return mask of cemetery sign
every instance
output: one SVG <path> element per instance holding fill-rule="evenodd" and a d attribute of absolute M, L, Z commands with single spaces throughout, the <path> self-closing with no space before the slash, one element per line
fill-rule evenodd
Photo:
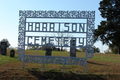
<path fill-rule="evenodd" d="M 19 25 L 18 42 L 18 59 L 21 61 L 23 61 L 23 69 L 24 67 L 24 62 L 41 63 L 43 63 L 43 70 L 46 63 L 47 64 L 63 64 L 63 70 L 65 70 L 65 65 L 80 65 L 85 66 L 85 72 L 87 72 L 87 58 L 92 58 L 94 54 L 93 43 L 94 45 L 94 29 L 95 15 L 95 11 L 33 11 L 29 10 L 25 11 L 20 10 L 19 13 Z M 73 57 L 69 57 L 51 56 L 47 56 L 29 55 L 25 55 L 25 46 L 47 46 L 64 47 L 83 47 L 86 45 L 86 53 L 85 58 Z M 32 32 L 32 33 L 36 32 L 43 33 L 41 32 L 48 33 L 79 33 L 79 34 L 83 33 L 87 35 L 84 37 L 63 37 L 62 36 L 64 44 L 63 46 L 59 45 L 60 39 L 62 37 L 55 36 L 44 36 L 40 35 L 38 36 L 34 35 L 29 35 L 25 34 L 28 32 Z M 76 22 L 34 22 L 29 22 L 26 20 L 30 18 L 34 18 L 49 19 L 86 19 L 86 23 Z M 75 40 L 75 42 L 76 42 L 74 46 L 69 44 L 65 44 L 70 40 Z M 55 41 L 55 37 L 58 41 L 57 44 L 54 45 L 50 43 L 56 42 Z M 61 31 L 61 26 L 64 29 L 62 30 Z M 86 44 L 84 44 L 85 42 Z"/>

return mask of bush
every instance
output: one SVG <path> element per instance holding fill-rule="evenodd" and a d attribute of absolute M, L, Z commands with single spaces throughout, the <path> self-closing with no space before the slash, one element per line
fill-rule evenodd
<path fill-rule="evenodd" d="M 111 52 L 108 48 L 105 52 L 104 50 L 104 54 L 111 54 Z"/>

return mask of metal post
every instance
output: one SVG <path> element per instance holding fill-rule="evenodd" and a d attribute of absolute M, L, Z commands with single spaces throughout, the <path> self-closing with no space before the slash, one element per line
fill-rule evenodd
<path fill-rule="evenodd" d="M 87 31 L 86 36 L 86 50 L 85 63 L 85 73 L 87 73 L 87 57 L 88 49 L 87 51 L 88 47 L 87 43 L 88 31 L 88 18 L 87 20 L 87 24 L 86 33 Z"/>
<path fill-rule="evenodd" d="M 63 67 L 63 71 L 65 71 L 65 65 L 66 59 L 64 57 Z"/>
<path fill-rule="evenodd" d="M 85 60 L 85 73 L 87 73 L 87 57 Z"/>
<path fill-rule="evenodd" d="M 23 70 L 24 68 L 25 55 L 25 42 L 26 30 L 26 19 L 25 17 L 25 21 L 24 25 L 25 23 L 24 35 L 24 40 L 23 47 L 24 45 L 23 57 Z"/>
<path fill-rule="evenodd" d="M 23 55 L 23 70 L 24 68 L 24 53 Z"/>
<path fill-rule="evenodd" d="M 43 69 L 44 71 L 45 63 L 45 57 L 43 57 Z"/>

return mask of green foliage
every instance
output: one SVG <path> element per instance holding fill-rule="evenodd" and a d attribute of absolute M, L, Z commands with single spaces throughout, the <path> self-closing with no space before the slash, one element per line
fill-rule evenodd
<path fill-rule="evenodd" d="M 39 46 L 27 46 L 27 50 L 35 50 L 39 48 Z"/>
<path fill-rule="evenodd" d="M 81 48 L 79 48 L 80 53 L 81 52 L 85 52 L 86 50 L 85 46 Z"/>
<path fill-rule="evenodd" d="M 0 49 L 1 47 L 1 42 L 6 42 L 7 43 L 7 47 L 11 46 L 10 45 L 9 41 L 7 40 L 9 39 L 2 39 L 0 42 Z"/>
<path fill-rule="evenodd" d="M 43 46 L 33 46 L 35 45 L 31 46 L 27 46 L 27 50 L 42 50 L 51 49 L 55 51 L 60 51 L 60 49 L 55 47 L 52 43 L 51 45 L 53 46 L 45 46 L 48 45 L 50 43 L 47 43 L 47 44 Z"/>
<path fill-rule="evenodd" d="M 104 51 L 104 54 L 111 54 L 111 51 L 112 50 L 108 49 Z"/>
<path fill-rule="evenodd" d="M 120 47 L 120 36 L 119 38 L 120 30 L 120 1 L 118 0 L 103 0 L 100 2 L 100 6 L 99 9 L 101 13 L 101 16 L 107 20 L 105 21 L 101 21 L 100 25 L 98 25 L 98 29 L 96 29 L 94 35 L 95 33 L 95 41 L 100 40 L 104 43 L 103 44 L 111 45 L 115 45 L 119 47 Z"/>
<path fill-rule="evenodd" d="M 94 53 L 100 53 L 100 49 L 94 46 Z"/>
<path fill-rule="evenodd" d="M 109 45 L 109 49 L 111 50 L 111 53 L 118 54 L 118 47 L 115 45 Z"/>
<path fill-rule="evenodd" d="M 94 46 L 93 45 L 94 51 L 94 53 L 100 53 L 100 49 Z M 86 51 L 86 47 L 85 49 L 86 46 L 85 46 L 79 49 L 80 52 L 85 52 Z"/>
<path fill-rule="evenodd" d="M 18 61 L 17 57 L 11 58 L 10 56 L 6 56 L 0 55 L 0 64 L 13 62 Z"/>

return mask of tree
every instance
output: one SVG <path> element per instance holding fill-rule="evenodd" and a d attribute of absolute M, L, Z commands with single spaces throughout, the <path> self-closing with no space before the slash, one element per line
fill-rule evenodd
<path fill-rule="evenodd" d="M 94 46 L 93 45 L 94 51 L 94 53 L 100 53 L 100 49 Z M 80 47 L 79 51 L 84 52 L 86 51 L 86 47 L 85 49 L 86 46 L 85 46 L 81 48 Z"/>
<path fill-rule="evenodd" d="M 86 50 L 85 46 L 86 47 L 85 45 L 84 47 L 80 48 L 79 49 L 80 52 L 85 52 Z"/>
<path fill-rule="evenodd" d="M 39 46 L 27 46 L 27 50 L 35 50 L 39 49 Z"/>
<path fill-rule="evenodd" d="M 34 45 L 27 46 L 27 50 L 46 50 L 46 49 L 52 49 L 52 50 L 58 49 L 55 46 L 45 46 L 49 44 L 48 42 L 46 45 L 40 47 L 39 46 L 34 46 Z M 52 45 L 54 45 L 53 43 Z M 51 44 L 51 43 L 50 44 Z"/>
<path fill-rule="evenodd" d="M 0 49 L 1 47 L 1 42 L 6 42 L 7 44 L 7 49 L 10 45 L 10 44 L 8 40 L 9 39 L 2 39 L 0 42 Z"/>
<path fill-rule="evenodd" d="M 120 36 L 119 38 L 120 30 L 120 1 L 118 0 L 103 0 L 100 2 L 100 6 L 99 9 L 101 13 L 101 16 L 106 19 L 105 21 L 101 21 L 100 24 L 99 26 L 98 24 L 98 29 L 96 29 L 94 34 L 95 36 L 95 41 L 99 40 L 102 41 L 103 44 L 106 44 L 110 46 L 113 45 L 111 46 L 116 46 L 118 47 L 119 53 L 120 55 Z"/>
<path fill-rule="evenodd" d="M 94 46 L 94 53 L 100 53 L 100 49 Z"/>
<path fill-rule="evenodd" d="M 64 41 L 64 37 L 72 37 L 72 34 L 68 33 L 64 33 L 60 32 L 61 33 L 54 34 L 54 36 L 60 37 L 59 40 L 59 44 L 61 47 L 61 51 L 63 51 Z M 68 38 L 68 42 L 64 43 L 66 44 L 69 44 L 70 42 L 70 38 Z M 55 38 L 55 40 L 58 44 L 58 38 Z"/>
<path fill-rule="evenodd" d="M 116 45 L 112 45 L 110 46 L 109 47 L 109 48 L 111 52 L 111 53 L 116 54 L 118 53 L 118 47 Z"/>

